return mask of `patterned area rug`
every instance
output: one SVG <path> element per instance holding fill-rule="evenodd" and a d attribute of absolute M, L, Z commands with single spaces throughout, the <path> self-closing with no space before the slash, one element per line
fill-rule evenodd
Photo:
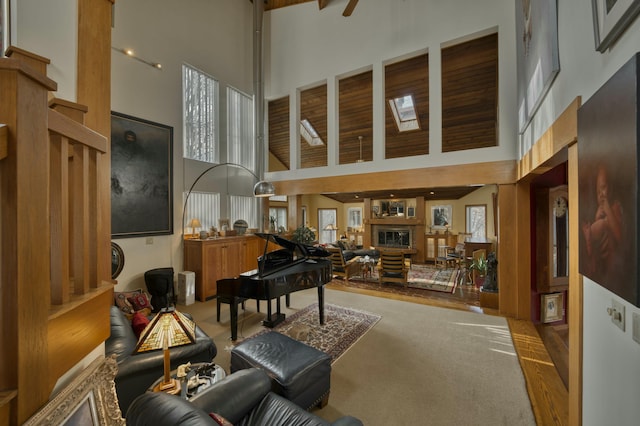
<path fill-rule="evenodd" d="M 314 303 L 292 314 L 271 330 L 267 329 L 259 332 L 249 338 L 268 332 L 279 332 L 300 341 L 324 352 L 331 356 L 333 363 L 375 325 L 381 319 L 380 315 L 325 303 L 325 324 L 320 326 L 319 319 L 318 304 Z"/>
<path fill-rule="evenodd" d="M 453 268 L 441 268 L 431 265 L 423 265 L 413 264 L 409 270 L 408 277 L 408 287 L 417 289 L 421 289 L 449 293 L 453 293 L 457 287 L 459 269 Z M 365 281 L 378 282 L 378 272 L 374 269 Z M 363 281 L 363 277 L 351 277 L 349 281 Z M 384 284 L 385 286 L 402 285 L 399 283 L 393 283 L 389 282 Z"/>
<path fill-rule="evenodd" d="M 418 288 L 449 293 L 453 293 L 455 291 L 457 282 L 458 269 L 452 268 L 440 268 L 427 265 L 415 265 L 414 263 L 409 271 L 408 278 L 408 287 Z"/>

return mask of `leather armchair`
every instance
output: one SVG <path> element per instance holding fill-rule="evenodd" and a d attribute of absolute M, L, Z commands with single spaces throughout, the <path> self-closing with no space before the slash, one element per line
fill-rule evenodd
<path fill-rule="evenodd" d="M 364 424 L 353 416 L 345 416 L 332 423 L 325 420 L 305 410 L 271 391 L 271 382 L 266 372 L 259 369 L 246 369 L 234 373 L 196 394 L 190 401 L 160 392 L 156 393 L 145 393 L 134 400 L 126 416 L 127 426 L 200 425 L 219 425 L 208 414 L 216 413 L 235 425 L 250 426 L 275 425 L 360 426 Z"/>
<path fill-rule="evenodd" d="M 116 306 L 112 306 L 110 312 L 111 334 L 105 343 L 105 356 L 116 354 L 118 369 L 115 381 L 119 404 L 122 412 L 126 413 L 131 401 L 146 391 L 149 386 L 163 374 L 164 360 L 162 351 L 155 351 L 133 354 L 138 340 L 129 321 L 121 310 Z M 212 362 L 217 353 L 217 349 L 212 339 L 196 326 L 196 340 L 194 344 L 170 348 L 171 368 L 175 369 L 178 365 L 190 362 Z"/>

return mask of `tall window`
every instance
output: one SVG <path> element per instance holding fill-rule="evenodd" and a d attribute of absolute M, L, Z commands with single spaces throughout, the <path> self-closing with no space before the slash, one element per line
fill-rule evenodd
<path fill-rule="evenodd" d="M 255 197 L 230 195 L 230 211 L 231 225 L 236 220 L 241 219 L 246 221 L 249 227 L 257 228 L 259 223 L 258 218 L 258 210 L 256 206 L 256 201 Z"/>
<path fill-rule="evenodd" d="M 191 234 L 194 230 L 191 229 L 189 225 L 192 219 L 196 218 L 200 220 L 201 228 L 194 231 L 198 232 L 200 230 L 209 231 L 212 226 L 218 227 L 218 223 L 220 208 L 220 194 L 216 193 L 199 192 L 193 191 L 189 197 L 187 206 L 185 212 L 185 217 L 184 230 L 186 234 Z M 186 193 L 184 193 L 184 197 L 186 197 Z"/>
<path fill-rule="evenodd" d="M 287 207 L 269 207 L 269 215 L 270 219 L 275 218 L 277 228 L 284 227 L 284 229 L 287 229 Z"/>
<path fill-rule="evenodd" d="M 245 94 L 231 88 L 227 88 L 228 124 L 228 140 L 227 149 L 229 162 L 242 165 L 256 174 L 257 159 L 254 138 L 253 99 Z M 258 227 L 258 220 L 257 216 L 259 200 L 253 197 L 231 196 L 231 217 L 246 220 L 250 227 Z"/>
<path fill-rule="evenodd" d="M 327 244 L 336 241 L 337 229 L 337 209 L 318 209 L 319 242 L 321 244 Z"/>
<path fill-rule="evenodd" d="M 218 162 L 219 153 L 218 140 L 218 82 L 207 74 L 191 66 L 184 64 L 182 68 L 183 76 L 184 150 L 182 155 L 186 158 L 213 163 Z"/>
<path fill-rule="evenodd" d="M 472 234 L 470 238 L 484 240 L 486 237 L 486 226 L 487 222 L 486 217 L 486 205 L 466 205 L 466 232 Z"/>
<path fill-rule="evenodd" d="M 228 88 L 228 156 L 229 162 L 239 164 L 251 170 L 255 173 L 257 164 L 256 152 L 254 138 L 253 98 L 232 88 Z"/>

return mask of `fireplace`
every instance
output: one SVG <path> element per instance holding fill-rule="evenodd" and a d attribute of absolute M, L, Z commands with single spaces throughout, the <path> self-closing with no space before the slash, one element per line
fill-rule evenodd
<path fill-rule="evenodd" d="M 411 227 L 405 226 L 397 226 L 393 227 L 383 226 L 374 226 L 373 234 L 374 238 L 374 245 L 377 247 L 402 248 L 409 248 L 412 246 L 413 234 Z"/>

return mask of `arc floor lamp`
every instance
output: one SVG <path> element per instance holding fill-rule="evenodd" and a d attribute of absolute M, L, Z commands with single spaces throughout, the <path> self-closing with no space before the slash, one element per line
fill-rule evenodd
<path fill-rule="evenodd" d="M 242 165 L 235 163 L 226 162 L 224 163 L 219 163 L 211 166 L 206 169 L 195 179 L 186 195 L 183 208 L 182 219 L 182 233 L 184 238 L 185 218 L 189 198 L 196 185 L 200 180 L 204 176 L 211 171 L 219 167 L 225 166 L 238 168 L 245 171 L 255 178 L 256 182 L 253 189 L 253 197 L 262 198 L 270 197 L 275 195 L 275 189 L 272 183 L 261 179 L 250 169 Z M 229 179 L 227 175 L 227 181 Z"/>

